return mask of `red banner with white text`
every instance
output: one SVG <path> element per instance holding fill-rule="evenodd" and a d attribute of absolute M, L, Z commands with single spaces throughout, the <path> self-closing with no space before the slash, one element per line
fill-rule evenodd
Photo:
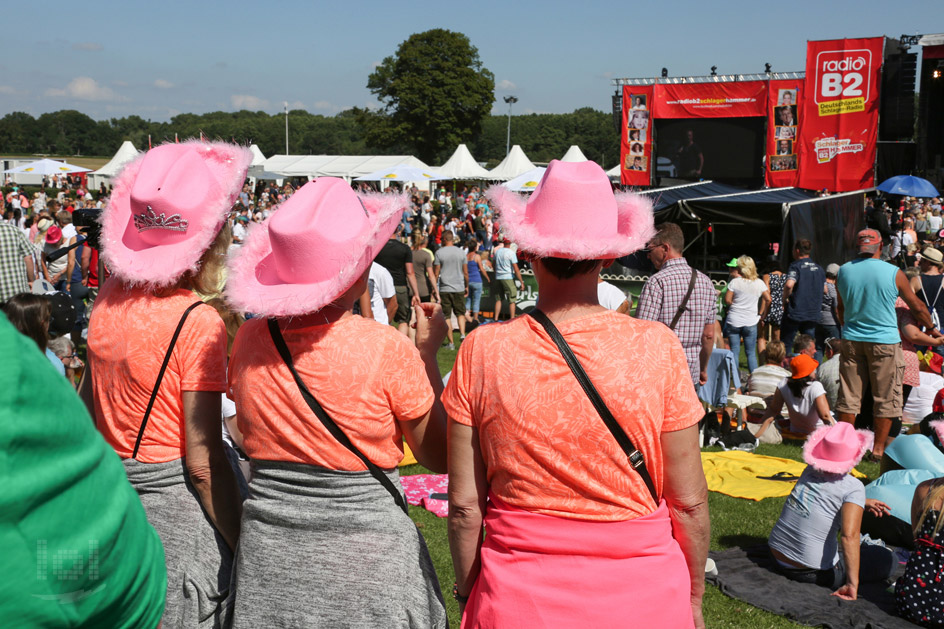
<path fill-rule="evenodd" d="M 623 86 L 623 94 L 620 173 L 621 185 L 649 186 L 651 182 L 652 160 L 652 118 L 650 112 L 653 90 L 652 86 L 628 86 Z"/>
<path fill-rule="evenodd" d="M 799 159 L 798 186 L 807 189 L 826 189 L 832 192 L 852 191 L 873 186 L 878 123 L 880 72 L 882 66 L 884 37 L 871 38 L 808 42 L 805 89 L 799 117 L 803 122 L 797 138 L 797 154 Z"/>
<path fill-rule="evenodd" d="M 728 82 L 681 84 L 659 84 L 655 86 L 651 109 L 655 118 L 715 118 L 760 117 L 766 114 L 767 81 L 745 81 L 743 82 Z"/>
<path fill-rule="evenodd" d="M 798 103 L 803 95 L 803 79 L 770 81 L 767 100 L 768 119 L 767 128 L 765 181 L 769 187 L 790 187 L 797 185 L 798 165 L 796 142 L 799 126 Z"/>

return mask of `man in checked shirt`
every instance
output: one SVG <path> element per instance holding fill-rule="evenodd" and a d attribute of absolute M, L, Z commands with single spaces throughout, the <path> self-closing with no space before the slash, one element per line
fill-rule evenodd
<path fill-rule="evenodd" d="M 673 329 L 683 346 L 694 385 L 707 383 L 707 366 L 713 347 L 716 316 L 716 291 L 708 277 L 689 266 L 682 254 L 684 247 L 684 237 L 679 226 L 672 223 L 665 223 L 658 226 L 656 235 L 647 244 L 648 256 L 657 270 L 644 285 L 640 296 L 636 317 L 640 319 L 659 321 Z M 696 276 L 693 290 L 674 327 L 671 325 L 677 314 L 689 288 L 693 272 Z"/>

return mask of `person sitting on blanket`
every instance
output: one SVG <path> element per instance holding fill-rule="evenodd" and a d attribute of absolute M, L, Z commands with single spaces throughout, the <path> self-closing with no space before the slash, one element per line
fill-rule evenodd
<path fill-rule="evenodd" d="M 897 580 L 895 588 L 896 610 L 901 617 L 924 627 L 944 627 L 944 609 L 941 604 L 944 594 L 944 583 L 941 579 L 941 568 L 944 563 L 944 518 L 941 514 L 944 509 L 944 479 L 939 478 L 926 481 L 918 485 L 913 498 L 911 510 L 916 551 L 910 555 L 904 574 Z"/>
<path fill-rule="evenodd" d="M 789 422 L 784 421 L 782 428 L 788 428 L 791 433 L 809 434 L 823 425 L 836 423 L 830 413 L 825 391 L 822 384 L 815 380 L 815 373 L 818 363 L 806 354 L 799 354 L 791 360 L 791 377 L 781 382 L 764 414 L 761 428 L 754 434 L 758 440 L 779 415 L 784 405 L 786 405 L 789 417 Z"/>
<path fill-rule="evenodd" d="M 784 505 L 781 514 L 768 539 L 769 548 L 777 571 L 793 581 L 812 583 L 834 589 L 834 595 L 847 600 L 856 600 L 859 582 L 882 581 L 890 576 L 896 564 L 895 554 L 885 547 L 872 544 L 860 544 L 860 533 L 863 509 L 883 513 L 888 507 L 883 502 L 866 500 L 864 485 L 849 473 L 872 445 L 873 437 L 871 431 L 855 430 L 850 423 L 840 422 L 834 425 L 821 427 L 808 438 L 803 449 L 804 460 L 808 464 Z M 837 534 L 841 529 L 842 557 L 838 549 Z"/>
<path fill-rule="evenodd" d="M 792 373 L 781 366 L 785 357 L 785 345 L 780 341 L 770 341 L 762 354 L 766 363 L 752 371 L 748 379 L 748 389 L 749 395 L 765 398 L 765 402 L 769 405 L 778 387 Z"/>

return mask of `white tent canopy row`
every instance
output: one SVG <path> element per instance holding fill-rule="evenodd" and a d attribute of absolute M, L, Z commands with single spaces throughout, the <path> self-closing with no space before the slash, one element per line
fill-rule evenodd
<path fill-rule="evenodd" d="M 126 165 L 137 157 L 140 153 L 131 142 L 126 140 L 121 145 L 110 161 L 97 170 L 88 175 L 89 187 L 96 188 L 103 183 L 108 185 L 111 179 L 115 177 Z"/>
<path fill-rule="evenodd" d="M 505 181 L 510 180 L 535 168 L 535 164 L 530 161 L 519 145 L 514 145 L 506 157 L 500 164 L 490 171 L 490 178 L 494 180 Z"/>
<path fill-rule="evenodd" d="M 287 177 L 306 177 L 310 179 L 325 176 L 339 177 L 349 181 L 361 176 L 369 174 L 384 168 L 400 165 L 410 166 L 429 170 L 428 166 L 413 156 L 393 156 L 387 155 L 375 156 L 314 155 L 306 156 L 284 155 L 275 155 L 265 160 L 264 169 L 269 172 L 281 174 Z"/>

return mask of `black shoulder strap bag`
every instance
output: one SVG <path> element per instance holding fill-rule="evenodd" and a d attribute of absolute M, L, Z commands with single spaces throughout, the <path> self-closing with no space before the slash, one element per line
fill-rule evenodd
<path fill-rule="evenodd" d="M 164 375 L 172 355 L 173 350 L 187 318 L 192 311 L 199 306 L 205 303 L 202 301 L 197 301 L 189 306 L 184 312 L 181 317 L 171 340 L 160 369 L 145 412 L 141 422 L 131 458 L 136 459 L 142 439 L 145 430 Z"/>
<path fill-rule="evenodd" d="M 305 385 L 294 366 L 292 357 L 276 320 L 271 318 L 268 321 L 268 327 L 273 341 L 280 356 L 290 371 L 303 398 L 307 404 L 331 435 L 342 445 L 356 456 L 365 465 L 372 476 L 390 493 L 398 507 L 408 515 L 408 508 L 402 495 L 383 471 L 371 461 L 354 445 L 343 431 L 326 412 Z"/>
<path fill-rule="evenodd" d="M 615 419 L 563 337 L 559 331 L 545 314 L 539 310 L 534 309 L 529 314 L 540 323 L 557 346 L 565 361 L 611 433 L 627 457 L 631 465 L 640 475 L 657 505 L 660 501 L 642 454 L 633 444 L 629 437 Z"/>
<path fill-rule="evenodd" d="M 689 301 L 696 283 L 697 275 L 697 271 L 693 266 L 687 291 L 682 300 L 674 317 L 668 327 L 674 331 Z"/>

